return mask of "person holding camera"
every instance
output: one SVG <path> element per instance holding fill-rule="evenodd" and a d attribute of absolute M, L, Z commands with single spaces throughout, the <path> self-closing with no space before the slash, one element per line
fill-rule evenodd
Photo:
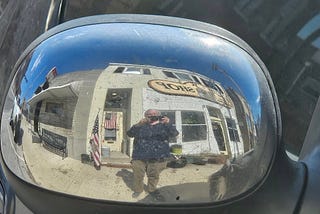
<path fill-rule="evenodd" d="M 132 156 L 133 182 L 133 197 L 138 197 L 143 191 L 144 184 L 143 180 L 146 173 L 148 179 L 147 190 L 151 195 L 158 195 L 157 186 L 160 174 L 166 167 L 167 161 L 170 156 L 169 138 L 176 137 L 179 133 L 171 123 L 169 118 L 165 116 L 161 116 L 161 114 L 158 110 L 150 109 L 144 113 L 145 117 L 127 131 L 127 135 L 130 137 L 134 137 L 133 151 Z"/>

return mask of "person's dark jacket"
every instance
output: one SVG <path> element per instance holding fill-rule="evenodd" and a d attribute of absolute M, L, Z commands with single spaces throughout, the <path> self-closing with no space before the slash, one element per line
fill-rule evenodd
<path fill-rule="evenodd" d="M 157 123 L 159 124 L 151 125 L 150 124 L 136 125 L 132 126 L 127 132 L 128 137 L 134 137 L 133 151 L 132 158 L 134 160 L 145 160 L 160 159 L 164 159 L 170 157 L 169 138 L 177 136 L 179 133 L 173 125 L 169 124 Z"/>

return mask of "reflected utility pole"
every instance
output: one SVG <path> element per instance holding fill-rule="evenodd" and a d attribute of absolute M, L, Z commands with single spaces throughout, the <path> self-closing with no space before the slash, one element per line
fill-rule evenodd
<path fill-rule="evenodd" d="M 213 71 L 217 71 L 221 73 L 230 80 L 237 89 L 243 98 L 245 98 L 245 97 L 240 87 L 239 86 L 231 76 L 230 78 L 230 76 L 225 70 L 221 68 L 217 65 L 214 62 L 212 65 L 212 69 Z"/>
<path fill-rule="evenodd" d="M 245 98 L 242 92 L 242 91 L 238 85 L 234 80 L 234 79 L 230 77 L 230 76 L 226 71 L 219 67 L 214 63 L 212 65 L 212 70 L 215 71 L 221 72 L 222 74 L 230 80 L 237 89 L 242 97 Z M 236 152 L 234 159 L 240 155 L 239 147 L 238 143 L 241 141 L 234 141 L 234 149 Z M 229 116 L 232 121 L 234 120 L 230 109 L 228 108 L 227 108 L 229 115 Z M 233 132 L 232 131 L 233 138 L 236 139 L 235 133 Z M 224 98 L 226 97 L 222 96 L 224 100 L 226 99 Z M 236 128 L 238 132 L 238 128 L 236 126 Z M 227 90 L 226 93 L 228 93 Z M 229 125 L 228 128 L 229 130 Z M 238 121 L 237 119 L 236 121 Z M 232 124 L 231 126 L 233 126 Z"/>

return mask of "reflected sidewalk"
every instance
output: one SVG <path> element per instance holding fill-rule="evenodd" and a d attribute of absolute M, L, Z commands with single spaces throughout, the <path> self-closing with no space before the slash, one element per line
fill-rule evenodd
<path fill-rule="evenodd" d="M 31 124 L 23 118 L 22 123 L 25 130 L 22 141 L 22 148 L 26 164 L 30 173 L 29 174 L 34 183 L 45 188 L 56 191 L 84 197 L 101 199 L 118 201 L 137 202 L 137 201 L 146 202 L 148 194 L 144 192 L 139 198 L 131 198 L 132 192 L 131 186 L 132 178 L 132 171 L 129 166 L 130 159 L 128 158 L 122 162 L 117 158 L 113 159 L 114 163 L 105 161 L 100 170 L 96 170 L 91 164 L 85 164 L 78 160 L 73 159 L 68 157 L 64 158 L 46 149 L 32 130 Z M 170 191 L 176 191 L 173 186 L 189 183 L 202 183 L 207 184 L 209 176 L 221 168 L 221 165 L 209 164 L 201 166 L 190 164 L 186 166 L 178 169 L 168 168 L 164 170 L 160 176 L 159 189 L 163 188 L 167 189 L 171 186 Z M 189 185 L 191 189 L 186 189 L 189 193 L 196 191 Z M 202 186 L 204 190 L 208 192 L 208 186 Z M 147 183 L 146 176 L 145 183 Z"/>

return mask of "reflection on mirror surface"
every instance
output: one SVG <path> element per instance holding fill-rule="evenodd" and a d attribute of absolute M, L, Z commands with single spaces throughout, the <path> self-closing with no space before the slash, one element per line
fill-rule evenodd
<path fill-rule="evenodd" d="M 66 30 L 47 39 L 32 50 L 18 67 L 16 75 L 7 95 L 1 126 L 1 148 L 6 163 L 11 170 L 22 179 L 47 189 L 85 197 L 109 200 L 145 203 L 185 203 L 218 201 L 235 196 L 248 190 L 263 178 L 267 171 L 276 141 L 273 101 L 265 78 L 258 64 L 243 50 L 231 43 L 209 34 L 183 28 L 148 24 L 114 23 L 84 26 Z"/>

